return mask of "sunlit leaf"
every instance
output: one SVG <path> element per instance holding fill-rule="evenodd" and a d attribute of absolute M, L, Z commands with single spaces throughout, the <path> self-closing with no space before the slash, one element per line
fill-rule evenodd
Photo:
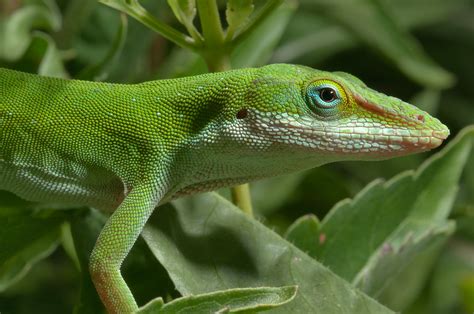
<path fill-rule="evenodd" d="M 300 218 L 293 223 L 288 229 L 285 235 L 285 237 L 288 241 L 292 243 L 301 250 L 305 252 L 310 256 L 314 256 L 317 245 L 317 243 L 326 240 L 323 238 L 318 238 L 318 231 L 320 223 L 316 216 L 312 215 L 307 215 Z"/>
<path fill-rule="evenodd" d="M 271 309 L 285 304 L 294 299 L 297 291 L 297 287 L 293 286 L 287 287 L 278 287 L 274 288 L 270 287 L 246 288 L 240 289 L 231 289 L 205 294 L 193 295 L 176 299 L 164 305 L 162 298 L 154 300 L 142 308 L 138 313 L 142 314 L 163 313 L 191 313 L 195 314 L 220 313 L 254 313 Z"/>
<path fill-rule="evenodd" d="M 425 162 L 416 172 L 410 171 L 401 174 L 385 183 L 378 181 L 372 183 L 352 200 L 341 201 L 323 221 L 318 236 L 324 236 L 327 240 L 318 244 L 316 258 L 335 272 L 373 296 L 380 295 L 397 273 L 421 251 L 443 242 L 454 230 L 454 224 L 447 219 L 458 189 L 457 184 L 470 151 L 474 128 L 470 127 L 465 130 L 442 151 Z"/>
<path fill-rule="evenodd" d="M 228 23 L 227 36 L 228 38 L 232 38 L 236 31 L 245 23 L 248 18 L 252 13 L 254 9 L 253 0 L 229 0 L 227 3 L 226 15 L 227 23 Z"/>
<path fill-rule="evenodd" d="M 169 207 L 162 207 L 157 210 L 142 234 L 150 248 L 169 273 L 177 289 L 185 296 L 205 293 L 232 288 L 297 285 L 298 293 L 294 301 L 274 310 L 278 313 L 296 312 L 301 313 L 319 312 L 324 313 L 340 313 L 341 309 L 348 313 L 362 312 L 367 313 L 390 313 L 390 311 L 361 293 L 310 257 L 255 220 L 248 217 L 230 203 L 215 193 L 209 193 L 175 201 L 176 209 Z"/>

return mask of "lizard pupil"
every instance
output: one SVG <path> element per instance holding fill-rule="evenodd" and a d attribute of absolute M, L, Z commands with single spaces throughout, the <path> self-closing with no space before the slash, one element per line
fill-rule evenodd
<path fill-rule="evenodd" d="M 331 88 L 324 88 L 320 90 L 320 99 L 326 102 L 331 102 L 336 99 L 337 95 L 335 91 Z"/>

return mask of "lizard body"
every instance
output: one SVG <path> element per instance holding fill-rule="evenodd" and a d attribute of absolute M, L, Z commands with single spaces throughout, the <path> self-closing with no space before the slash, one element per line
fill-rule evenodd
<path fill-rule="evenodd" d="M 138 307 L 120 273 L 120 266 L 155 207 L 176 197 L 313 167 L 340 160 L 378 160 L 428 150 L 440 145 L 450 132 L 440 121 L 413 106 L 395 98 L 378 93 L 351 75 L 339 72 L 330 73 L 301 66 L 278 64 L 260 68 L 244 69 L 177 79 L 154 81 L 130 85 L 55 79 L 0 68 L 0 189 L 9 190 L 28 200 L 55 203 L 93 206 L 112 213 L 98 240 L 91 257 L 90 270 L 95 285 L 107 309 L 111 312 L 134 312 Z"/>

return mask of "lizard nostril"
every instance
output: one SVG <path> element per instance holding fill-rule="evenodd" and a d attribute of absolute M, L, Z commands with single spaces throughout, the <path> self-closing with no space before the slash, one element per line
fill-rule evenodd
<path fill-rule="evenodd" d="M 418 121 L 423 122 L 425 122 L 425 117 L 424 116 L 420 114 L 421 115 L 416 115 L 415 117 Z"/>

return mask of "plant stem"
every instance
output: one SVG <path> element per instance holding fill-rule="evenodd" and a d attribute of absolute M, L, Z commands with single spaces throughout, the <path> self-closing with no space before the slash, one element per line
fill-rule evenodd
<path fill-rule="evenodd" d="M 227 44 L 224 39 L 224 35 L 217 5 L 216 0 L 201 1 L 197 1 L 198 10 L 202 27 L 202 31 L 204 39 L 204 44 L 199 51 L 206 62 L 210 72 L 217 72 L 229 70 L 231 69 L 230 57 L 230 45 Z M 248 184 L 231 187 L 232 200 L 235 205 L 242 209 L 243 212 L 252 217 L 253 217 L 253 212 L 250 193 Z"/>
<path fill-rule="evenodd" d="M 206 1 L 198 1 L 197 4 L 198 10 L 202 28 L 202 33 L 204 37 L 204 44 L 201 48 L 200 53 L 206 62 L 210 72 L 216 72 L 225 71 L 231 69 L 229 58 L 229 54 L 224 44 L 224 34 L 221 23 L 216 0 L 208 0 Z"/>
<path fill-rule="evenodd" d="M 207 65 L 210 72 L 218 72 L 231 69 L 230 60 L 230 51 L 224 41 L 224 35 L 216 1 L 214 0 L 207 0 L 205 1 L 198 1 L 197 3 L 199 15 L 202 27 L 202 31 L 204 38 L 204 46 L 201 48 L 200 53 L 206 62 Z"/>
<path fill-rule="evenodd" d="M 201 23 L 202 28 L 202 32 L 205 39 L 205 49 L 216 48 L 223 45 L 224 40 L 224 36 L 217 5 L 216 0 L 208 0 L 204 1 L 197 1 L 197 5 Z"/>
<path fill-rule="evenodd" d="M 245 213 L 251 217 L 254 217 L 249 186 L 248 182 L 247 184 L 238 185 L 231 188 L 232 202 L 238 207 Z"/>
<path fill-rule="evenodd" d="M 129 1 L 125 4 L 117 0 L 99 0 L 99 2 L 126 13 L 156 32 L 160 34 L 167 39 L 184 48 L 196 51 L 198 47 L 194 39 L 184 34 L 170 26 L 158 20 L 153 16 L 135 0 L 133 1 Z"/>

